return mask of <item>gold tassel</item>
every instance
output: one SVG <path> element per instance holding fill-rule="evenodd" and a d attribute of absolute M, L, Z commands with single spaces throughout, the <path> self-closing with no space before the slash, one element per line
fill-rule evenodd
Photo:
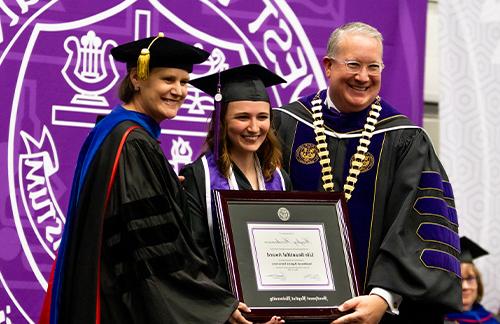
<path fill-rule="evenodd" d="M 137 75 L 140 80 L 146 80 L 149 76 L 150 49 L 150 48 L 156 40 L 162 37 L 164 37 L 164 33 L 160 32 L 157 37 L 153 39 L 147 48 L 142 49 L 137 61 Z"/>
<path fill-rule="evenodd" d="M 149 76 L 149 66 L 150 54 L 149 49 L 145 48 L 143 48 L 138 58 L 137 65 L 137 75 L 140 80 L 146 80 Z"/>

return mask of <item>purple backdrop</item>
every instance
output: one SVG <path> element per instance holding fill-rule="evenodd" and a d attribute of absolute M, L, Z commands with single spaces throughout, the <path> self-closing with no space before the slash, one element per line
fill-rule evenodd
<path fill-rule="evenodd" d="M 0 1 L 0 171 L 0 204 L 3 208 L 0 219 L 0 323 L 26 323 L 36 322 L 50 270 L 62 231 L 74 167 L 78 151 L 98 114 L 106 114 L 116 103 L 116 85 L 125 68 L 112 60 L 108 52 L 116 44 L 163 32 L 170 36 L 202 47 L 212 53 L 209 62 L 193 71 L 192 78 L 242 63 L 257 62 L 271 68 L 288 80 L 287 84 L 273 90 L 273 105 L 279 105 L 326 86 L 320 59 L 324 55 L 327 39 L 333 28 L 347 21 L 360 20 L 376 26 L 385 36 L 383 91 L 382 95 L 418 124 L 422 122 L 423 72 L 426 0 L 297 0 L 291 1 L 269 0 L 256 1 L 240 0 L 198 1 L 190 0 L 146 1 L 12 1 Z M 175 120 L 163 122 L 162 141 L 166 155 L 176 169 L 195 158 L 203 141 L 212 105 L 211 99 L 190 88 L 188 100 Z"/>

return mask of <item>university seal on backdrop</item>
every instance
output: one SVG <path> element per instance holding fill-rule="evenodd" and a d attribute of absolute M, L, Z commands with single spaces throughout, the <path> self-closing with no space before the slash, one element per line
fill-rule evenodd
<path fill-rule="evenodd" d="M 312 164 L 318 161 L 319 159 L 318 150 L 316 145 L 312 143 L 304 143 L 297 148 L 295 154 L 297 161 L 303 164 Z"/>
<path fill-rule="evenodd" d="M 221 0 L 217 1 L 174 0 L 164 1 L 90 1 L 83 7 L 79 2 L 17 1 L 18 7 L 12 5 L 0 7 L 10 20 L 10 25 L 2 23 L 0 31 L 0 73 L 10 78 L 0 100 L 3 108 L 10 111 L 10 116 L 1 120 L 7 141 L 0 144 L 9 162 L 0 175 L 5 179 L 2 190 L 8 225 L 0 229 L 0 257 L 2 261 L 0 272 L 0 319 L 17 323 L 33 323 L 37 321 L 48 278 L 62 235 L 73 175 L 79 149 L 99 116 L 107 115 L 118 102 L 117 89 L 121 76 L 125 76 L 125 67 L 110 56 L 110 50 L 118 44 L 163 32 L 168 36 L 202 48 L 212 53 L 207 62 L 195 68 L 190 78 L 195 78 L 246 63 L 258 63 L 276 72 L 289 82 L 269 92 L 273 105 L 280 106 L 325 85 L 323 73 L 308 38 L 289 4 L 280 0 L 246 1 Z M 166 155 L 176 171 L 196 157 L 204 140 L 213 106 L 212 98 L 190 86 L 186 101 L 176 118 L 163 123 L 161 142 Z M 313 147 L 303 151 L 303 161 L 314 161 Z"/>

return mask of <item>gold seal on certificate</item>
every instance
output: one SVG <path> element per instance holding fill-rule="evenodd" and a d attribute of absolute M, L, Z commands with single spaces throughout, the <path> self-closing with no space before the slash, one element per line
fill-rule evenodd
<path fill-rule="evenodd" d="M 218 219 L 231 289 L 237 298 L 252 308 L 252 312 L 246 315 L 250 320 L 259 321 L 276 314 L 290 320 L 297 319 L 308 320 L 325 319 L 332 320 L 342 315 L 338 310 L 338 306 L 344 301 L 359 294 L 355 267 L 353 261 L 349 228 L 345 211 L 345 203 L 341 194 L 309 192 L 219 191 L 215 190 L 215 196 Z"/>

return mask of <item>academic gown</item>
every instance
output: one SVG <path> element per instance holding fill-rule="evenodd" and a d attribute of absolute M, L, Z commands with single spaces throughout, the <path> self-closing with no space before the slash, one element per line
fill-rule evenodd
<path fill-rule="evenodd" d="M 487 310 L 481 305 L 479 303 L 475 303 L 471 310 L 458 313 L 452 313 L 447 315 L 445 323 L 450 324 L 496 324 L 500 323 L 496 317 L 492 313 Z"/>
<path fill-rule="evenodd" d="M 156 138 L 160 132 L 159 126 L 150 117 L 117 107 L 110 116 L 121 115 L 108 134 L 106 130 L 110 125 L 106 118 L 99 122 L 84 146 L 83 155 L 94 155 L 89 159 L 81 159 L 75 176 L 81 185 L 75 179 L 73 190 L 78 192 L 72 199 L 68 220 L 65 230 L 66 239 L 64 251 L 58 256 L 52 302 L 52 313 L 51 323 L 96 323 L 96 316 L 100 316 L 102 323 L 224 323 L 237 307 L 238 301 L 226 290 L 215 284 L 206 274 L 208 267 L 183 220 L 188 212 L 185 195 L 172 168 L 164 156 Z M 110 193 L 106 209 L 106 197 L 115 159 L 118 161 L 113 184 L 109 187 Z M 96 148 L 86 149 L 93 144 L 103 131 L 102 143 Z M 124 131 L 139 125 L 125 139 Z M 117 149 L 124 140 L 121 153 L 117 156 Z M 87 162 L 88 167 L 84 173 L 80 171 Z"/>
<path fill-rule="evenodd" d="M 363 166 L 351 198 L 348 202 L 348 211 L 362 293 L 367 295 L 374 286 L 402 295 L 403 299 L 398 316 L 387 314 L 381 323 L 442 323 L 445 312 L 460 309 L 461 296 L 458 225 L 452 189 L 445 171 L 435 153 L 430 140 L 424 130 L 414 125 L 386 102 L 381 100 L 382 110 Z M 322 191 L 321 168 L 317 152 L 311 107 L 311 102 L 316 93 L 273 111 L 273 123 L 282 142 L 285 169 L 290 175 L 294 190 L 311 191 Z M 355 154 L 370 106 L 358 113 L 344 114 L 328 108 L 326 99 L 327 91 L 323 90 L 318 93 L 322 103 L 322 110 L 335 187 L 335 191 L 341 191 L 348 173 L 351 157 Z"/>
<path fill-rule="evenodd" d="M 204 167 L 202 161 L 202 156 L 192 163 L 185 166 L 179 173 L 185 177 L 183 185 L 188 196 L 188 202 L 191 213 L 189 223 L 195 240 L 197 244 L 201 249 L 204 256 L 208 257 L 208 263 L 211 269 L 211 278 L 218 284 L 229 289 L 227 279 L 227 275 L 218 223 L 214 211 L 211 214 L 213 226 L 209 225 L 206 194 L 206 176 Z M 233 170 L 239 190 L 252 190 L 252 186 L 241 170 L 237 166 L 233 164 Z M 281 174 L 287 191 L 291 191 L 291 182 L 288 174 L 281 169 Z M 210 188 L 213 189 L 223 189 L 221 188 Z"/>

